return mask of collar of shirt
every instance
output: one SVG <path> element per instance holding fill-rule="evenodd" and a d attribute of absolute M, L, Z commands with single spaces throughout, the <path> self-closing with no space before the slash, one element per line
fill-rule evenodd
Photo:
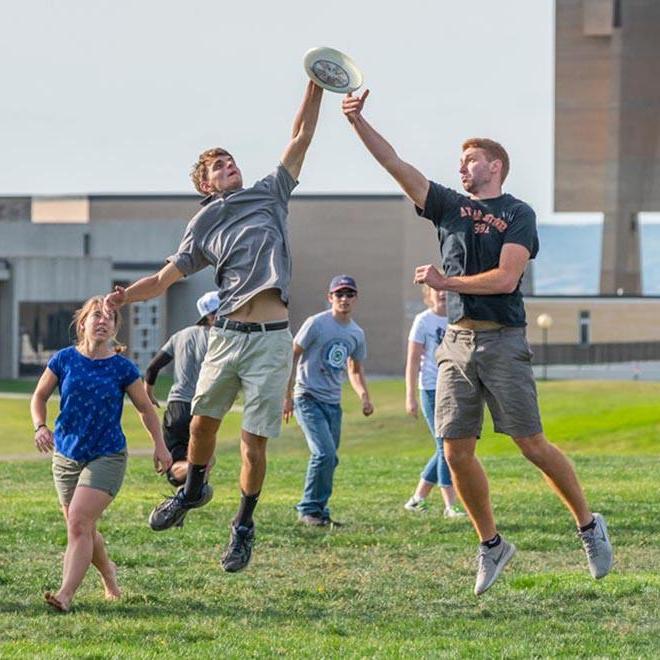
<path fill-rule="evenodd" d="M 200 201 L 200 205 L 205 206 L 218 199 L 226 200 L 230 196 L 238 192 L 240 192 L 245 189 L 243 188 L 233 190 L 222 193 L 217 192 L 208 195 Z"/>

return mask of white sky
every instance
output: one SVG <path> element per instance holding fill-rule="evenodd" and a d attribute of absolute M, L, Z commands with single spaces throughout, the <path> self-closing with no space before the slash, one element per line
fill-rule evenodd
<path fill-rule="evenodd" d="M 550 0 L 472 0 L 466 4 L 448 0 L 331 0 L 315 3 L 303 0 L 236 2 L 199 0 L 4 0 L 0 10 L 3 32 L 0 48 L 2 99 L 0 103 L 0 194 L 193 192 L 187 174 L 201 149 L 222 144 L 236 156 L 247 183 L 272 170 L 288 139 L 291 122 L 300 101 L 306 80 L 301 59 L 308 48 L 324 44 L 348 52 L 362 69 L 371 94 L 364 114 L 403 156 L 431 178 L 458 188 L 457 166 L 461 139 L 478 134 L 500 140 L 509 150 L 513 166 L 506 189 L 535 206 L 541 223 L 577 218 L 552 215 L 554 3 Z M 326 92 L 316 137 L 307 157 L 298 193 L 399 192 L 396 186 L 365 151 L 339 112 L 341 96 Z"/>

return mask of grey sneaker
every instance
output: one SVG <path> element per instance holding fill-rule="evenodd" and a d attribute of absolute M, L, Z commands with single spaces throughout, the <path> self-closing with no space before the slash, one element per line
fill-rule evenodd
<path fill-rule="evenodd" d="M 496 547 L 490 548 L 480 544 L 477 558 L 478 564 L 477 576 L 474 591 L 475 595 L 480 595 L 490 588 L 505 567 L 514 555 L 516 551 L 515 546 L 502 538 L 500 543 Z"/>
<path fill-rule="evenodd" d="M 190 509 L 202 507 L 212 500 L 213 496 L 213 490 L 209 483 L 205 483 L 203 487 L 200 499 L 195 501 L 190 501 L 184 497 L 184 486 L 181 486 L 173 496 L 168 497 L 162 502 L 154 508 L 149 517 L 149 524 L 152 530 L 157 531 L 162 531 L 174 526 L 182 527 L 185 517 Z"/>
<path fill-rule="evenodd" d="M 612 566 L 613 560 L 613 551 L 611 543 L 608 536 L 607 525 L 602 515 L 594 512 L 593 516 L 596 523 L 595 528 L 582 532 L 578 531 L 577 533 L 583 544 L 587 556 L 590 573 L 595 579 L 599 579 L 607 575 Z"/>
<path fill-rule="evenodd" d="M 329 525 L 329 519 L 324 518 L 320 515 L 308 514 L 304 514 L 299 516 L 298 521 L 301 524 L 312 527 L 321 527 Z"/>
<path fill-rule="evenodd" d="M 428 512 L 429 506 L 424 498 L 419 498 L 412 496 L 404 505 L 404 509 L 412 512 L 423 513 Z"/>
<path fill-rule="evenodd" d="M 236 572 L 241 570 L 247 566 L 251 558 L 255 535 L 255 529 L 253 524 L 251 527 L 241 526 L 236 527 L 232 523 L 230 541 L 221 559 L 222 568 L 227 572 Z"/>

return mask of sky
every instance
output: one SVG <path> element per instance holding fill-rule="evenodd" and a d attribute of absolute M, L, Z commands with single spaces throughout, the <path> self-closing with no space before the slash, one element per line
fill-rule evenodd
<path fill-rule="evenodd" d="M 477 135 L 495 138 L 507 147 L 513 164 L 506 189 L 534 206 L 540 222 L 599 221 L 595 215 L 552 214 L 554 3 L 550 0 L 472 0 L 467 4 L 448 0 L 364 1 L 333 0 L 323 3 L 294 0 L 235 2 L 203 0 L 4 0 L 0 9 L 4 29 L 0 47 L 2 98 L 0 102 L 0 194 L 193 193 L 188 173 L 199 152 L 211 146 L 224 146 L 236 156 L 247 184 L 271 171 L 288 141 L 291 124 L 307 81 L 302 58 L 309 48 L 328 45 L 348 53 L 364 72 L 364 87 L 372 90 L 363 114 L 405 158 L 431 179 L 459 188 L 457 171 L 462 139 Z M 326 92 L 315 139 L 308 153 L 297 193 L 399 193 L 397 186 L 364 149 L 340 112 L 341 95 Z"/>

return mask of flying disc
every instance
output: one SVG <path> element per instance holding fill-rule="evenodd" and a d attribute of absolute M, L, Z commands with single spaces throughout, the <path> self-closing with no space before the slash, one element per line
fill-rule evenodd
<path fill-rule="evenodd" d="M 362 74 L 351 58 L 337 50 L 326 47 L 316 47 L 309 50 L 304 57 L 304 68 L 309 77 L 318 85 L 327 90 L 338 93 L 347 93 L 358 89 L 362 84 Z"/>

